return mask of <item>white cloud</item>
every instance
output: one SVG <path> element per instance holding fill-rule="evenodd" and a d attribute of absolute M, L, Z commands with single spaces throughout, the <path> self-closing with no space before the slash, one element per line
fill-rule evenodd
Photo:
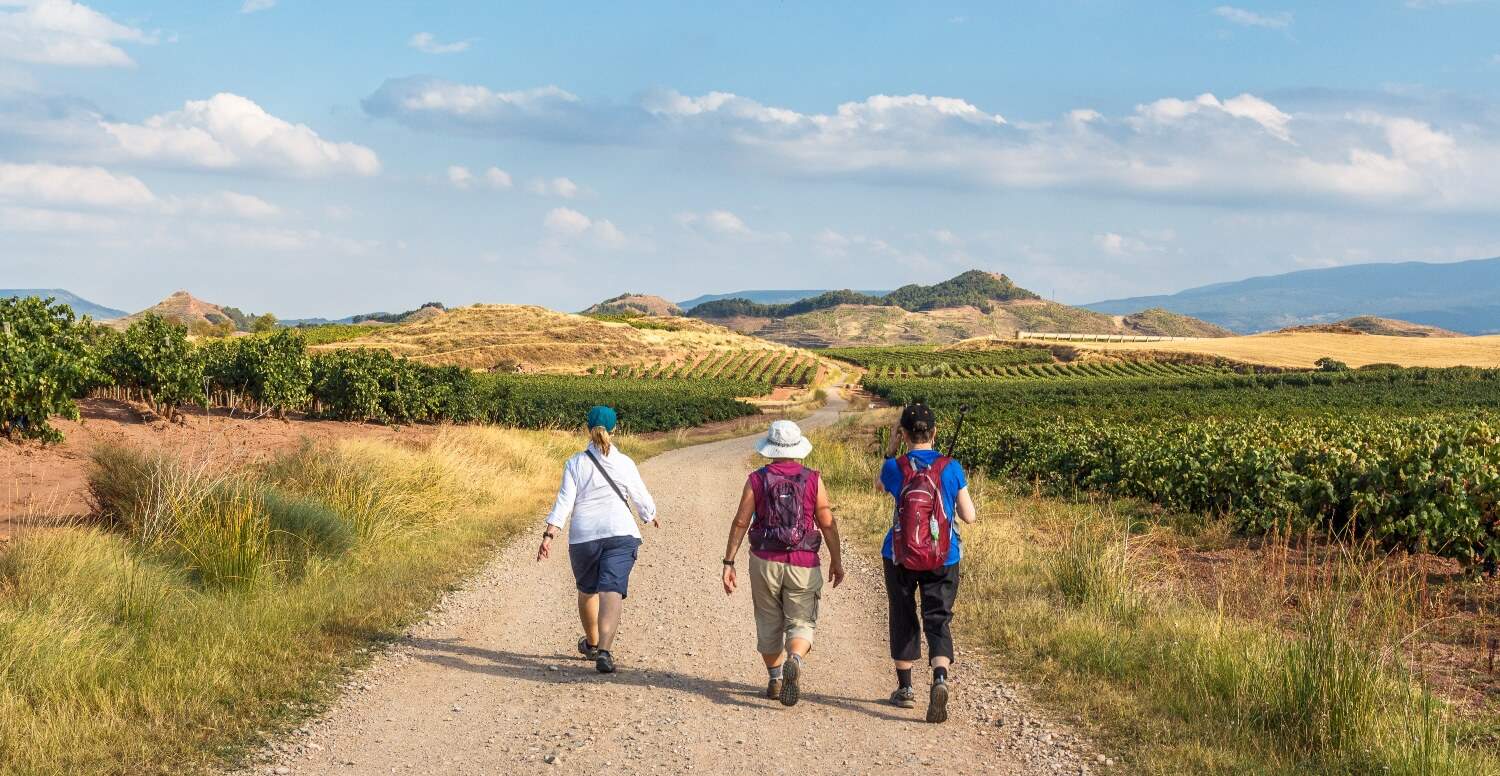
<path fill-rule="evenodd" d="M 592 219 L 579 211 L 563 207 L 551 209 L 545 216 L 543 224 L 551 232 L 560 237 L 567 238 L 587 237 L 607 247 L 621 247 L 629 241 L 624 233 L 611 221 L 602 219 Z"/>
<path fill-rule="evenodd" d="M 187 202 L 187 209 L 203 215 L 220 215 L 252 220 L 267 219 L 281 214 L 281 209 L 265 200 L 255 196 L 232 191 L 224 190 Z"/>
<path fill-rule="evenodd" d="M 477 176 L 466 167 L 456 165 L 448 167 L 447 178 L 450 184 L 461 189 L 467 189 L 479 183 L 493 189 L 507 189 L 512 187 L 513 183 L 511 176 L 505 171 L 497 167 L 491 166 L 481 174 Z"/>
<path fill-rule="evenodd" d="M 244 0 L 240 10 L 240 14 L 251 14 L 271 9 L 277 5 L 277 0 Z"/>
<path fill-rule="evenodd" d="M 1286 29 L 1293 23 L 1294 17 L 1291 12 L 1280 12 L 1272 14 L 1264 14 L 1227 5 L 1222 5 L 1215 8 L 1213 12 L 1220 17 L 1232 23 L 1243 26 L 1256 27 L 1271 29 Z"/>
<path fill-rule="evenodd" d="M 7 232 L 46 233 L 73 235 L 116 231 L 124 225 L 119 217 L 93 213 L 0 205 L 0 229 Z"/>
<path fill-rule="evenodd" d="M 584 191 L 580 186 L 567 177 L 556 177 L 551 179 L 533 179 L 528 185 L 528 189 L 534 194 L 541 196 L 553 196 L 568 199 L 577 198 Z"/>
<path fill-rule="evenodd" d="M 566 234 L 580 234 L 588 230 L 592 224 L 592 220 L 581 212 L 568 208 L 561 207 L 550 210 L 544 218 L 544 226 L 551 231 Z"/>
<path fill-rule="evenodd" d="M 144 183 L 133 176 L 116 174 L 100 167 L 83 167 L 46 164 L 13 164 L 0 162 L 0 199 L 17 202 L 51 206 L 114 208 L 132 208 L 150 206 L 156 202 L 156 197 Z"/>
<path fill-rule="evenodd" d="M 409 39 L 408 46 L 424 53 L 441 55 L 446 54 L 460 53 L 469 49 L 472 41 L 466 40 L 449 43 L 439 43 L 433 34 L 428 32 L 418 32 Z"/>
<path fill-rule="evenodd" d="M 100 122 L 121 155 L 131 159 L 209 169 L 251 169 L 299 177 L 314 177 L 338 174 L 375 175 L 381 168 L 376 152 L 359 144 L 326 141 L 305 124 L 293 124 L 270 114 L 250 99 L 230 93 L 220 93 L 206 100 L 188 101 L 181 110 L 160 114 L 139 124 Z"/>
<path fill-rule="evenodd" d="M 156 36 L 137 28 L 115 22 L 106 15 L 73 0 L 0 0 L 0 58 L 34 64 L 93 67 L 120 67 L 134 65 L 133 59 L 118 45 L 124 43 L 151 44 L 156 42 Z M 19 9 L 6 12 L 5 8 Z"/>
<path fill-rule="evenodd" d="M 959 98 L 925 95 L 877 96 L 841 104 L 828 113 L 804 113 L 716 90 L 696 97 L 664 89 L 646 94 L 633 108 L 598 108 L 554 87 L 520 92 L 503 92 L 428 79 L 390 81 L 365 102 L 367 111 L 418 127 L 540 139 L 550 142 L 655 146 L 699 154 L 703 163 L 737 162 L 763 173 L 801 180 L 855 180 L 886 186 L 926 186 L 1016 190 L 1059 190 L 1142 200 L 1290 207 L 1332 202 L 1364 209 L 1496 211 L 1500 203 L 1500 122 L 1486 114 L 1447 127 L 1403 112 L 1422 109 L 1419 104 L 1371 101 L 1377 110 L 1361 111 L 1347 107 L 1358 102 L 1299 99 L 1290 111 L 1258 95 L 1170 97 L 1144 103 L 1125 115 L 1108 116 L 1088 107 L 1069 111 L 1055 120 L 1014 122 Z"/>
<path fill-rule="evenodd" d="M 472 185 L 474 176 L 466 167 L 455 165 L 447 167 L 447 178 L 450 184 L 461 189 L 467 189 Z"/>

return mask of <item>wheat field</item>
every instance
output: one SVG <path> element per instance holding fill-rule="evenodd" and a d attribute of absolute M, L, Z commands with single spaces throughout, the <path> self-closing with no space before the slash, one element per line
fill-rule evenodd
<path fill-rule="evenodd" d="M 1500 367 L 1500 335 L 1453 338 L 1428 338 L 1300 332 L 1296 333 L 1273 333 L 1236 337 L 1150 343 L 1079 342 L 1069 344 L 1083 349 L 1117 351 L 1121 350 L 1208 354 L 1251 363 L 1287 367 L 1313 367 L 1319 358 L 1330 357 L 1354 367 L 1377 363 L 1390 363 L 1411 367 L 1442 367 L 1455 366 Z"/>

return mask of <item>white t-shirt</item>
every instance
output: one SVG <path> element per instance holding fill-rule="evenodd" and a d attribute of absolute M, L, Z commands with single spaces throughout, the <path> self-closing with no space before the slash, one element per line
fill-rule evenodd
<path fill-rule="evenodd" d="M 555 502 L 546 522 L 561 529 L 572 519 L 568 532 L 569 545 L 618 536 L 641 536 L 634 517 L 624 502 L 585 452 L 578 452 L 567 461 Z M 648 523 L 655 519 L 656 507 L 633 460 L 613 445 L 607 456 L 591 444 L 590 448 L 626 497 L 630 500 L 643 522 Z"/>

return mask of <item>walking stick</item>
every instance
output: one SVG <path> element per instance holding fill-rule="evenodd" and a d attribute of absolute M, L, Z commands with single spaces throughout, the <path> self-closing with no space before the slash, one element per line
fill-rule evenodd
<path fill-rule="evenodd" d="M 956 422 L 954 434 L 951 440 L 947 456 L 951 458 L 955 451 L 960 438 L 965 417 L 972 408 L 966 404 L 961 406 L 958 419 Z"/>

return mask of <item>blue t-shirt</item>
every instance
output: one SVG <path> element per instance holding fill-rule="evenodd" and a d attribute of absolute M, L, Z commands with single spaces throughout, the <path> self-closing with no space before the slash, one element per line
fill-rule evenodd
<path fill-rule="evenodd" d="M 957 529 L 958 521 L 956 503 L 959 491 L 967 486 L 965 471 L 956 459 L 950 461 L 943 470 L 941 480 L 943 505 L 949 518 L 952 531 L 949 552 L 944 565 L 958 564 L 962 556 L 960 536 Z M 898 495 L 903 484 L 903 479 L 897 459 L 887 458 L 884 463 L 881 474 L 881 481 L 886 490 L 894 497 Z M 935 450 L 915 450 L 907 454 L 917 462 L 929 466 L 942 454 Z M 887 559 L 893 560 L 893 529 L 887 532 L 883 544 L 882 554 Z"/>

